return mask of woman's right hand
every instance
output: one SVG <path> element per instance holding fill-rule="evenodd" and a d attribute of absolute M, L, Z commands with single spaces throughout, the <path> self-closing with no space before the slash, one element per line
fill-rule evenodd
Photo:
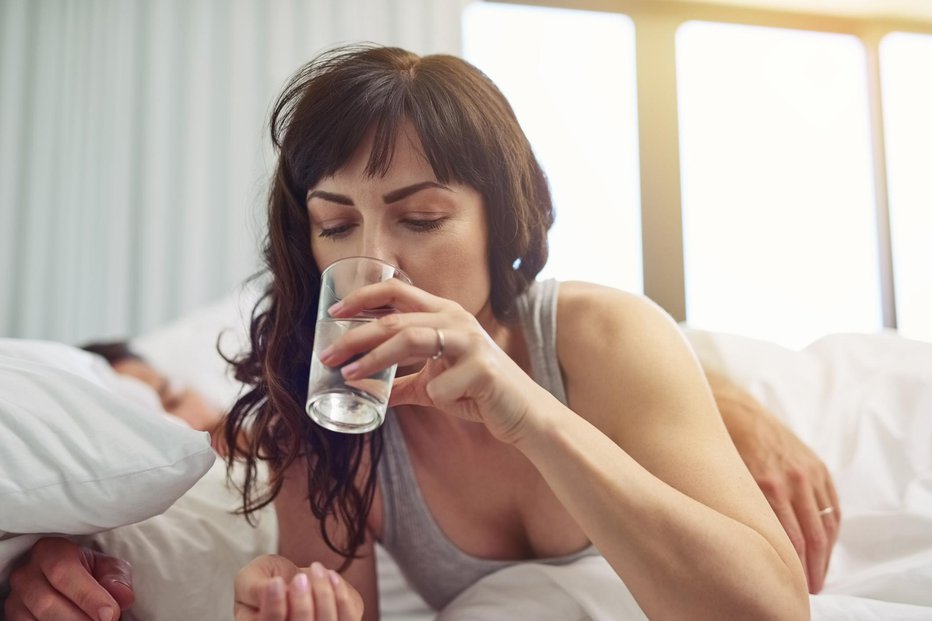
<path fill-rule="evenodd" d="M 253 560 L 237 573 L 235 585 L 235 621 L 361 621 L 363 614 L 363 600 L 360 594 L 335 571 L 326 569 L 322 564 L 314 562 L 309 568 L 299 568 L 289 560 L 277 555 L 264 555 Z"/>

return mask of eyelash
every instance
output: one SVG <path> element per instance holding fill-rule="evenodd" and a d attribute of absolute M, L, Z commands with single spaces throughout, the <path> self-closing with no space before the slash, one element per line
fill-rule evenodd
<path fill-rule="evenodd" d="M 321 229 L 318 236 L 322 238 L 339 238 L 348 234 L 353 225 L 342 225 L 327 229 Z"/>
<path fill-rule="evenodd" d="M 438 218 L 431 220 L 406 220 L 405 222 L 414 232 L 419 233 L 428 232 L 440 229 L 444 224 L 447 218 Z"/>
<path fill-rule="evenodd" d="M 416 233 L 424 233 L 434 231 L 442 228 L 446 220 L 445 216 L 431 220 L 404 220 L 403 222 L 408 226 Z M 321 229 L 317 236 L 324 238 L 334 238 L 338 239 L 347 235 L 356 224 L 346 224 L 326 229 Z"/>

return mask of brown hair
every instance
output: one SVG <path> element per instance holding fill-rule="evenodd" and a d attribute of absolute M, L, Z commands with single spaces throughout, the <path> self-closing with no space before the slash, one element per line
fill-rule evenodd
<path fill-rule="evenodd" d="M 124 360 L 138 360 L 143 361 L 142 357 L 131 350 L 127 341 L 106 341 L 102 342 L 93 342 L 84 344 L 80 348 L 91 353 L 97 354 L 105 359 L 111 366 Z"/>
<path fill-rule="evenodd" d="M 332 49 L 306 64 L 291 78 L 275 105 L 270 124 L 272 141 L 279 155 L 268 198 L 268 230 L 263 255 L 271 279 L 253 313 L 251 325 L 251 350 L 232 361 L 237 379 L 253 387 L 238 400 L 227 418 L 226 438 L 231 450 L 227 465 L 242 457 L 247 463 L 242 512 L 248 514 L 272 502 L 282 488 L 284 470 L 298 458 L 306 460 L 310 506 L 328 546 L 350 562 L 365 539 L 365 526 L 375 488 L 375 473 L 383 442 L 379 431 L 363 436 L 335 433 L 317 426 L 305 415 L 303 407 L 312 348 L 320 272 L 312 257 L 305 193 L 347 163 L 371 129 L 375 135 L 366 173 L 383 176 L 389 169 L 398 130 L 405 121 L 412 123 L 438 181 L 468 184 L 481 194 L 489 227 L 490 305 L 497 319 L 511 320 L 515 299 L 528 287 L 547 260 L 547 232 L 554 218 L 547 181 L 507 100 L 484 74 L 462 59 L 444 55 L 419 56 L 398 48 L 363 45 Z M 270 482 L 267 490 L 257 490 L 256 466 L 259 459 L 269 461 Z M 345 540 L 334 541 L 327 520 L 336 520 L 346 531 Z M 356 480 L 364 460 L 370 463 L 367 479 L 359 487 Z M 235 440 L 242 432 L 248 439 L 240 444 Z"/>

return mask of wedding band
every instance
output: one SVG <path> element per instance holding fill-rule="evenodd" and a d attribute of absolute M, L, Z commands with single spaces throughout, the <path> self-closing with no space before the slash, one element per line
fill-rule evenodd
<path fill-rule="evenodd" d="M 832 506 L 828 506 L 818 511 L 818 515 L 822 517 L 832 514 L 834 512 L 834 508 Z"/>
<path fill-rule="evenodd" d="M 435 327 L 437 338 L 437 349 L 436 353 L 431 356 L 431 360 L 438 360 L 443 357 L 444 353 L 444 346 L 445 344 L 444 335 L 441 329 Z"/>

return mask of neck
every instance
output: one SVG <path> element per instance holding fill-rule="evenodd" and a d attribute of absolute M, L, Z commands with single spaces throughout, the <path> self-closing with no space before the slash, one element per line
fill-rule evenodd
<path fill-rule="evenodd" d="M 516 359 L 516 355 L 515 348 L 522 339 L 517 338 L 520 332 L 520 326 L 516 325 L 508 325 L 498 320 L 493 313 L 490 301 L 486 303 L 475 316 L 484 330 L 503 351 L 513 359 Z"/>

